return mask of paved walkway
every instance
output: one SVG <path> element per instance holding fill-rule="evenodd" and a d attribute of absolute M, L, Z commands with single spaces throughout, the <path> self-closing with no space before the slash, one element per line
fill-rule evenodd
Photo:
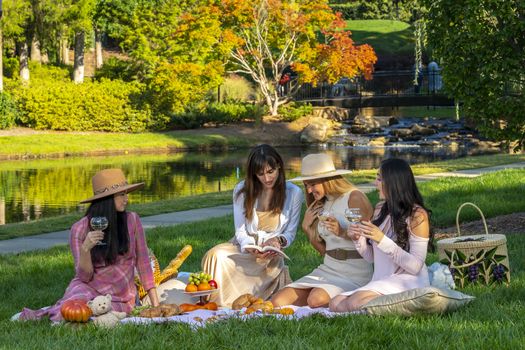
<path fill-rule="evenodd" d="M 232 213 L 232 205 L 225 205 L 214 207 L 190 210 L 143 217 L 141 219 L 144 227 L 149 228 L 174 225 L 228 215 Z M 0 241 L 0 254 L 18 253 L 28 251 L 50 248 L 54 246 L 68 244 L 69 230 L 56 232 Z M 431 180 L 442 177 L 458 176 L 459 177 L 475 177 L 483 174 L 505 169 L 514 168 L 525 168 L 525 162 L 511 164 L 492 167 L 457 171 L 416 176 L 417 182 Z M 369 192 L 375 189 L 374 184 L 370 184 L 357 185 L 363 192 Z"/>

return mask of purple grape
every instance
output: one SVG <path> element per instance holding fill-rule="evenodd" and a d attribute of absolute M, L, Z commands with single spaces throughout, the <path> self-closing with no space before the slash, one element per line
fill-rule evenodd
<path fill-rule="evenodd" d="M 474 264 L 476 265 L 471 265 L 468 269 L 468 277 L 469 281 L 473 282 L 477 281 L 479 273 L 479 269 L 478 264 Z"/>
<path fill-rule="evenodd" d="M 503 279 L 505 275 L 505 269 L 503 265 L 501 264 L 499 264 L 493 268 L 493 276 L 496 281 L 501 282 Z"/>

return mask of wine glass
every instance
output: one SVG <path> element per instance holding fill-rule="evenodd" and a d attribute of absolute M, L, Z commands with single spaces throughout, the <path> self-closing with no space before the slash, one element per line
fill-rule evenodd
<path fill-rule="evenodd" d="M 345 209 L 345 216 L 347 220 L 348 220 L 350 224 L 354 225 L 360 222 L 362 218 L 362 216 L 360 212 L 360 208 L 349 208 Z"/>
<path fill-rule="evenodd" d="M 331 210 L 323 209 L 318 216 L 319 221 L 322 223 L 323 223 L 329 219 L 331 217 L 333 217 L 333 212 L 332 214 Z"/>
<path fill-rule="evenodd" d="M 103 231 L 107 228 L 109 223 L 107 218 L 103 216 L 93 216 L 90 221 L 90 225 L 93 230 L 98 230 Z M 101 241 L 99 241 L 95 244 L 100 245 L 106 245 L 106 243 Z"/>

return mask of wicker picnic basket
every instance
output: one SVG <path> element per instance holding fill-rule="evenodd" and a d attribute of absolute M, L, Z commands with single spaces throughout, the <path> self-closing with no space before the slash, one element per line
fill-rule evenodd
<path fill-rule="evenodd" d="M 454 277 L 455 283 L 461 287 L 467 284 L 472 283 L 479 283 L 487 285 L 504 282 L 507 284 L 510 283 L 510 271 L 507 247 L 506 242 L 506 236 L 501 234 L 489 234 L 485 218 L 480 208 L 473 203 L 467 202 L 459 206 L 456 216 L 456 223 L 457 233 L 456 237 L 439 240 L 437 244 L 439 259 L 441 263 L 448 265 Z M 459 221 L 460 211 L 467 205 L 472 206 L 477 209 L 481 216 L 486 234 L 461 236 Z"/>
<path fill-rule="evenodd" d="M 150 250 L 150 261 L 152 265 L 155 286 L 159 286 L 161 283 L 177 276 L 178 270 L 187 257 L 191 254 L 192 250 L 192 245 L 185 245 L 177 255 L 168 265 L 165 269 L 161 271 L 159 263 L 157 259 L 154 254 Z M 135 284 L 136 284 L 139 296 L 142 299 L 147 293 L 144 288 L 138 276 L 135 276 Z"/>

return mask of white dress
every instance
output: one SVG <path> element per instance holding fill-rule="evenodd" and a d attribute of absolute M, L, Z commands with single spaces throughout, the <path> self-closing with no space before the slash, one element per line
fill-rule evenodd
<path fill-rule="evenodd" d="M 362 287 L 341 294 L 347 296 L 359 291 L 365 290 L 372 291 L 384 295 L 393 294 L 416 288 L 426 287 L 430 285 L 429 280 L 428 271 L 425 262 L 428 243 L 429 239 L 414 235 L 410 229 L 410 223 L 407 218 L 407 222 L 409 233 L 409 253 L 395 243 L 395 235 L 389 215 L 379 227 L 385 235 L 378 245 L 374 240 L 371 245 L 366 243 L 366 238 L 362 237 L 356 242 L 356 247 L 359 252 L 367 261 L 374 262 L 374 273 L 371 282 Z"/>
<path fill-rule="evenodd" d="M 372 275 L 372 265 L 359 256 L 353 241 L 339 237 L 326 229 L 322 224 L 318 224 L 319 233 L 326 243 L 326 250 L 340 249 L 349 250 L 354 252 L 355 257 L 345 260 L 338 260 L 325 253 L 324 262 L 309 274 L 286 286 L 299 289 L 316 288 L 320 288 L 326 291 L 332 298 L 346 291 L 358 288 L 369 282 Z M 337 198 L 332 198 L 327 195 L 327 200 L 324 205 L 324 210 L 331 210 L 335 218 L 338 220 L 341 227 L 346 230 L 348 223 L 344 215 L 345 209 L 348 208 L 348 201 L 351 191 Z"/>

